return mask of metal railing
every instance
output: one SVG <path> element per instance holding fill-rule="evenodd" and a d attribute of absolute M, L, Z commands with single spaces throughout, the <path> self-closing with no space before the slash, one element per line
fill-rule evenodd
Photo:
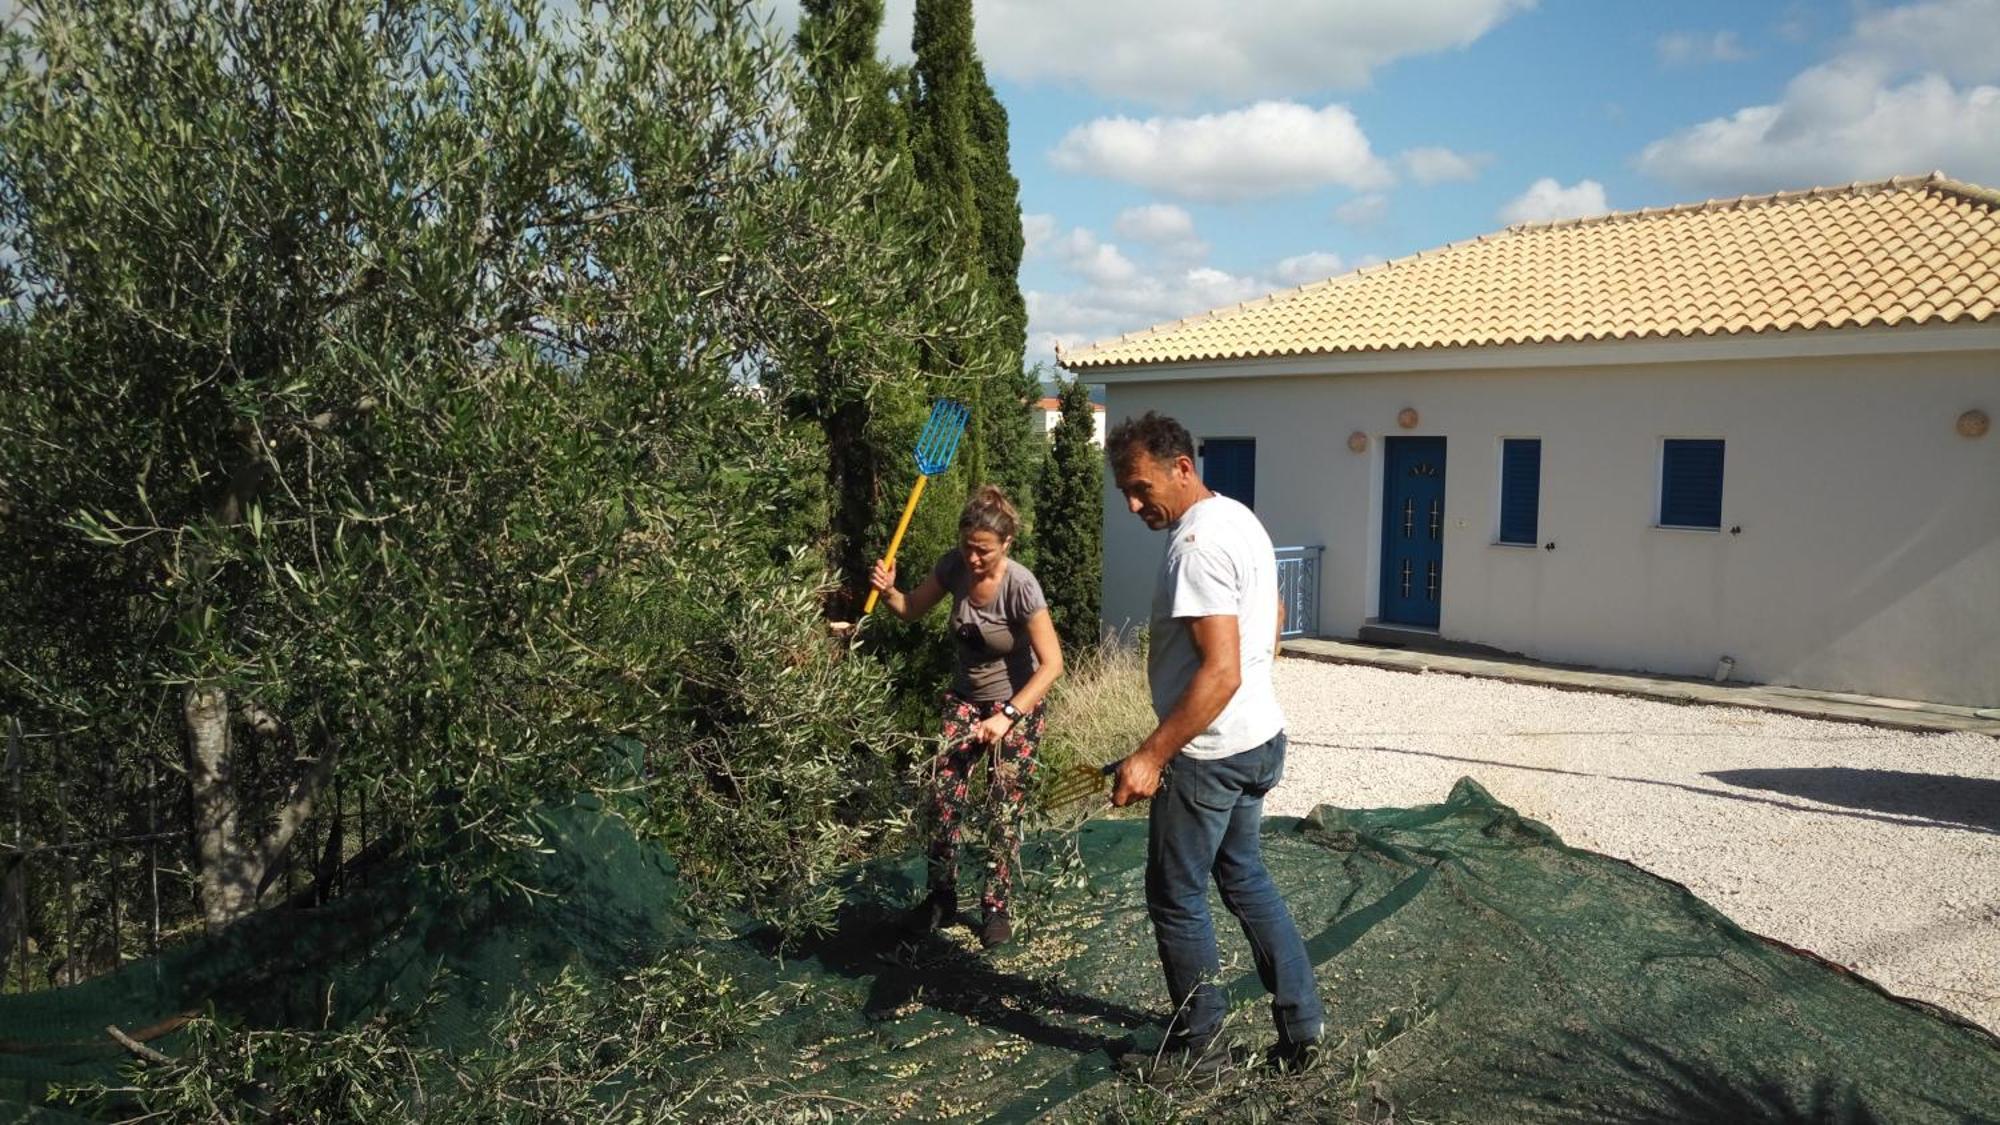
<path fill-rule="evenodd" d="M 1287 638 L 1318 636 L 1319 578 L 1323 546 L 1285 546 L 1276 548 L 1280 597 L 1285 610 L 1285 624 L 1280 636 Z"/>
<path fill-rule="evenodd" d="M 0 992 L 23 992 L 76 983 L 115 969 L 127 959 L 157 952 L 163 943 L 200 930 L 201 914 L 192 857 L 193 813 L 184 772 L 157 753 L 115 763 L 109 753 L 82 752 L 54 736 L 29 732 L 13 719 L 0 719 L 0 844 Z M 366 799 L 351 802 L 337 783 L 296 835 L 281 872 L 274 873 L 266 901 L 298 894 L 301 882 L 312 883 L 329 838 L 342 856 L 366 847 L 373 827 Z"/>

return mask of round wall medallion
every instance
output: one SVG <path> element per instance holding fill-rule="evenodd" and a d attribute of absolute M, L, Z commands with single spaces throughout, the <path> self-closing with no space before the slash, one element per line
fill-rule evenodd
<path fill-rule="evenodd" d="M 1419 424 L 1420 416 L 1417 410 L 1406 407 L 1399 412 L 1397 420 L 1400 427 L 1406 429 L 1413 429 Z"/>
<path fill-rule="evenodd" d="M 1350 434 L 1347 440 L 1347 446 L 1351 452 L 1358 453 L 1365 452 L 1369 444 L 1369 438 L 1365 432 L 1357 430 Z"/>
<path fill-rule="evenodd" d="M 1978 438 L 1983 436 L 1990 430 L 1990 417 L 1982 410 L 1975 409 L 1966 411 L 1958 417 L 1956 427 L 1959 434 L 1967 438 Z"/>

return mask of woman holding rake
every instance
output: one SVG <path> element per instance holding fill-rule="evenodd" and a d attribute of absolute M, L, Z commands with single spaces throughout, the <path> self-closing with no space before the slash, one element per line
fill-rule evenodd
<path fill-rule="evenodd" d="M 916 934 L 935 930 L 957 917 L 958 846 L 967 815 L 983 804 L 987 829 L 986 877 L 982 895 L 981 944 L 990 949 L 1012 939 L 1011 896 L 1019 862 L 1020 835 L 1044 722 L 1046 695 L 1064 667 L 1060 647 L 1039 582 L 1029 570 L 1008 558 L 1018 527 L 1018 514 L 1001 489 L 989 485 L 979 488 L 961 511 L 958 547 L 941 556 L 924 581 L 906 595 L 896 588 L 896 566 L 877 563 L 870 579 L 890 610 L 904 621 L 916 621 L 948 594 L 952 598 L 948 630 L 957 665 L 953 685 L 943 696 L 943 750 L 932 763 L 928 897 L 910 914 L 909 929 Z M 988 768 L 984 794 L 972 792 L 973 767 L 984 757 Z"/>

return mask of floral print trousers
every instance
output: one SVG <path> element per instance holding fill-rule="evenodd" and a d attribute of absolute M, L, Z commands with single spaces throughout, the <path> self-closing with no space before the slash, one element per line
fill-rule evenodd
<path fill-rule="evenodd" d="M 1019 861 L 1020 840 L 1029 789 L 1037 766 L 1036 752 L 1045 726 L 1045 705 L 1038 705 L 1006 734 L 997 748 L 964 741 L 977 723 L 999 711 L 1001 702 L 974 702 L 947 691 L 943 701 L 943 737 L 947 748 L 933 760 L 929 811 L 932 828 L 928 873 L 931 888 L 956 887 L 960 838 L 969 821 L 975 818 L 983 822 L 986 850 L 986 879 L 980 903 L 986 916 L 1007 912 Z M 974 792 L 974 769 L 982 760 L 987 764 L 981 792 Z"/>

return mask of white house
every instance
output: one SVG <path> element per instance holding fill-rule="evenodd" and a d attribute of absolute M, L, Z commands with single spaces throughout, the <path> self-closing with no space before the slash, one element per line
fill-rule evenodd
<path fill-rule="evenodd" d="M 1706 676 L 1728 655 L 1737 679 L 2000 707 L 2000 436 L 1988 433 L 2000 394 L 2000 193 L 1932 175 L 1518 227 L 1062 354 L 1067 370 L 1106 386 L 1113 422 L 1155 408 L 1180 418 L 1196 436 L 1210 484 L 1249 499 L 1279 544 L 1324 548 L 1306 613 L 1324 636 L 1388 629 L 1568 663 Z M 1143 621 L 1162 542 L 1131 517 L 1107 480 L 1103 612 L 1110 626 Z"/>
<path fill-rule="evenodd" d="M 1062 418 L 1061 398 L 1054 396 L 1045 396 L 1039 399 L 1038 406 L 1044 425 L 1045 436 L 1051 437 Z M 1093 442 L 1102 448 L 1106 432 L 1106 408 L 1104 404 L 1092 402 L 1094 429 Z"/>

